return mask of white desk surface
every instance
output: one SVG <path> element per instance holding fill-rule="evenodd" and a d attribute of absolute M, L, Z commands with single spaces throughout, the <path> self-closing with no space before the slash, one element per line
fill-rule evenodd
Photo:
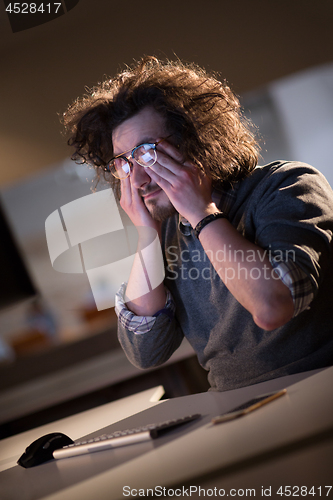
<path fill-rule="evenodd" d="M 125 498 L 123 489 L 126 485 L 137 491 L 157 486 L 170 487 L 174 485 L 188 484 L 200 477 L 212 477 L 213 472 L 220 471 L 207 484 L 218 486 L 221 477 L 226 485 L 233 476 L 236 485 L 240 474 L 246 475 L 247 465 L 253 461 L 252 476 L 258 469 L 255 465 L 259 458 L 271 453 L 288 461 L 288 457 L 295 456 L 300 452 L 299 443 L 333 429 L 333 367 L 314 374 L 310 373 L 287 377 L 224 393 L 209 392 L 160 402 L 118 423 L 91 434 L 92 436 L 117 429 L 123 429 L 192 413 L 202 413 L 202 419 L 192 423 L 181 429 L 177 429 L 155 441 L 63 460 L 49 462 L 34 468 L 26 469 L 16 466 L 3 471 L 0 475 L 1 492 L 0 498 L 4 500 L 30 500 L 34 499 L 55 500 L 107 500 Z M 210 423 L 211 418 L 257 395 L 287 386 L 288 394 L 280 398 L 243 418 L 215 426 Z M 322 458 L 329 460 L 330 473 L 333 454 L 333 438 L 325 446 L 317 447 L 316 461 Z M 7 455 L 12 441 L 16 437 L 16 448 L 20 436 L 7 439 Z M 305 444 L 301 450 L 300 461 L 307 451 Z M 325 480 L 327 485 L 332 482 L 331 474 Z M 91 421 L 85 432 L 91 432 Z M 59 426 L 55 422 L 55 430 L 62 430 Z M 292 453 L 292 447 L 296 447 L 296 455 Z M 69 436 L 76 438 L 78 433 L 73 433 Z M 18 453 L 24 452 L 25 443 Z M 265 465 L 261 463 L 260 474 Z M 44 434 L 45 426 L 39 435 Z M 257 496 L 262 496 L 258 489 Z"/>
<path fill-rule="evenodd" d="M 159 403 L 161 398 L 164 394 L 164 390 L 162 386 L 158 386 L 121 399 L 62 419 L 27 431 L 4 439 L 0 441 L 0 472 L 15 466 L 18 458 L 23 452 L 26 446 L 43 435 L 54 432 L 61 432 L 70 436 L 74 440 L 78 440 L 82 436 L 108 426 L 123 419 L 133 415 Z"/>

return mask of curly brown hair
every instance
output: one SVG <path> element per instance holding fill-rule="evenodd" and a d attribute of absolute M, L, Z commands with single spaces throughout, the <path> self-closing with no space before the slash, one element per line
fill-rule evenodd
<path fill-rule="evenodd" d="M 184 157 L 197 165 L 200 169 L 209 171 L 215 184 L 226 181 L 233 182 L 245 177 L 257 165 L 259 149 L 252 124 L 242 114 L 239 100 L 230 89 L 228 85 L 194 64 L 186 64 L 179 61 L 162 61 L 150 56 L 142 59 L 131 68 L 129 67 L 112 79 L 108 79 L 89 90 L 89 93 L 76 100 L 63 115 L 64 128 L 71 134 L 67 143 L 75 148 L 72 160 L 94 165 L 99 179 L 105 166 L 113 155 L 112 133 L 115 128 L 147 106 L 151 106 L 164 117 L 166 126 Z M 110 174 L 103 173 L 119 197 L 119 181 Z"/>

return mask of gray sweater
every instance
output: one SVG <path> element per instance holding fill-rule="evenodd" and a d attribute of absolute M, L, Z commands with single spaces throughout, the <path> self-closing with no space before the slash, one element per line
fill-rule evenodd
<path fill-rule="evenodd" d="M 258 167 L 246 178 L 238 183 L 234 199 L 228 214 L 229 221 L 245 238 L 266 250 L 269 256 L 287 261 L 291 259 L 307 276 L 303 286 L 311 288 L 314 296 L 309 308 L 303 311 L 283 326 L 272 331 L 265 331 L 255 324 L 251 315 L 232 295 L 214 270 L 198 239 L 193 234 L 191 228 L 180 225 L 178 215 L 170 218 L 164 223 L 162 246 L 164 250 L 166 273 L 165 285 L 170 290 L 176 305 L 176 314 L 172 320 L 167 314 L 159 314 L 152 329 L 144 334 L 138 335 L 124 328 L 119 321 L 118 334 L 120 342 L 130 361 L 140 368 L 157 366 L 165 362 L 177 348 L 185 335 L 196 352 L 200 363 L 208 372 L 208 379 L 213 390 L 228 390 L 299 372 L 332 365 L 333 359 L 333 246 L 332 242 L 333 224 L 333 193 L 325 178 L 316 170 L 309 165 L 293 162 L 276 162 L 262 167 Z M 221 250 L 221 260 L 228 247 Z M 252 259 L 249 253 L 243 259 Z"/>

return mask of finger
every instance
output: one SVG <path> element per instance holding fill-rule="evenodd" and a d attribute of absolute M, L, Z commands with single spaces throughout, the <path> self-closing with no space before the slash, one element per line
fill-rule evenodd
<path fill-rule="evenodd" d="M 150 167 L 158 173 L 164 176 L 168 174 L 168 172 L 164 172 L 163 168 L 166 169 L 173 174 L 178 176 L 180 173 L 186 169 L 191 170 L 195 172 L 196 167 L 194 167 L 191 163 L 187 162 L 181 163 L 170 156 L 166 153 L 159 150 L 157 152 L 157 160 L 155 164 Z"/>
<path fill-rule="evenodd" d="M 181 164 L 185 163 L 184 162 L 184 158 L 183 156 L 177 148 L 164 139 L 157 139 L 157 141 L 158 145 L 157 150 L 161 150 L 163 151 L 169 156 L 177 162 Z"/>
<path fill-rule="evenodd" d="M 128 177 L 124 179 L 121 179 L 121 201 L 129 207 L 141 202 L 142 202 L 141 198 L 138 193 L 137 189 L 133 187 L 130 177 Z"/>
<path fill-rule="evenodd" d="M 162 139 L 160 143 L 158 144 L 157 151 L 162 151 L 166 154 L 171 158 L 181 165 L 184 165 L 190 167 L 196 168 L 196 165 L 195 165 L 191 162 L 185 159 L 184 160 L 184 155 L 180 152 L 178 148 L 174 146 L 165 140 Z M 159 142 L 159 139 L 156 141 Z"/>
<path fill-rule="evenodd" d="M 191 181 L 198 182 L 199 176 L 199 169 L 190 163 L 187 163 L 187 165 L 180 165 L 169 157 L 160 152 L 158 154 L 157 162 L 153 165 L 147 168 L 149 172 L 157 174 L 160 178 L 166 181 L 173 186 L 180 183 Z M 151 177 L 157 182 L 156 178 Z M 160 184 L 161 188 L 163 186 Z"/>
<path fill-rule="evenodd" d="M 169 180 L 155 172 L 149 167 L 150 171 L 149 175 L 154 182 L 170 197 L 173 187 L 172 183 Z M 175 178 L 174 174 L 169 174 L 171 175 Z M 165 175 L 168 176 L 168 174 Z"/>
<path fill-rule="evenodd" d="M 157 172 L 157 167 L 154 172 L 153 168 L 154 168 L 156 164 L 152 167 L 146 167 L 146 170 L 149 170 L 148 175 L 149 173 L 150 178 L 156 183 L 160 185 L 161 181 L 163 183 L 166 183 L 170 185 L 170 182 L 165 178 Z M 167 176 L 168 176 L 168 172 L 170 177 L 174 175 L 169 171 L 166 170 L 168 169 L 163 169 L 163 172 L 161 166 L 158 166 L 160 170 L 161 173 L 165 172 L 163 173 Z"/>
<path fill-rule="evenodd" d="M 129 177 L 128 177 L 124 179 L 120 179 L 121 197 L 122 198 L 128 200 L 131 198 L 132 194 L 131 189 L 131 185 Z"/>
<path fill-rule="evenodd" d="M 180 167 L 171 163 L 170 160 L 166 159 L 163 162 L 162 158 L 158 158 L 157 162 L 151 166 L 146 168 L 147 172 L 152 179 L 156 182 L 156 177 L 164 179 L 170 183 L 172 183 L 175 179 L 177 175 L 179 177 Z"/>
<path fill-rule="evenodd" d="M 141 195 L 139 193 L 138 189 L 132 185 L 131 187 L 132 189 L 132 201 L 137 205 L 143 205 L 143 201 Z"/>

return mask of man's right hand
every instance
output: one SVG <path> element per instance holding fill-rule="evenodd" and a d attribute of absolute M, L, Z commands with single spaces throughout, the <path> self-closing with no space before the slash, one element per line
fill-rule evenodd
<path fill-rule="evenodd" d="M 161 223 L 153 219 L 137 190 L 132 184 L 129 177 L 121 180 L 121 195 L 120 204 L 138 230 L 139 236 L 138 247 L 129 279 L 126 292 L 127 297 L 137 297 L 126 301 L 129 309 L 137 315 L 142 316 L 152 315 L 165 306 L 166 296 L 163 281 L 156 287 L 152 289 L 149 277 L 149 270 L 146 265 L 156 262 L 155 247 L 150 250 L 152 254 L 146 257 L 145 267 L 144 272 L 146 280 L 142 278 L 142 261 L 141 250 L 147 246 L 147 238 L 151 243 L 151 231 L 140 230 L 141 226 L 155 229 L 160 237 Z M 146 279 L 150 290 L 147 294 Z"/>
<path fill-rule="evenodd" d="M 154 228 L 160 235 L 161 223 L 153 219 L 144 202 L 142 198 L 138 193 L 138 189 L 133 186 L 129 177 L 121 180 L 121 193 L 120 204 L 123 209 L 129 217 L 134 225 L 137 227 L 141 226 Z"/>

